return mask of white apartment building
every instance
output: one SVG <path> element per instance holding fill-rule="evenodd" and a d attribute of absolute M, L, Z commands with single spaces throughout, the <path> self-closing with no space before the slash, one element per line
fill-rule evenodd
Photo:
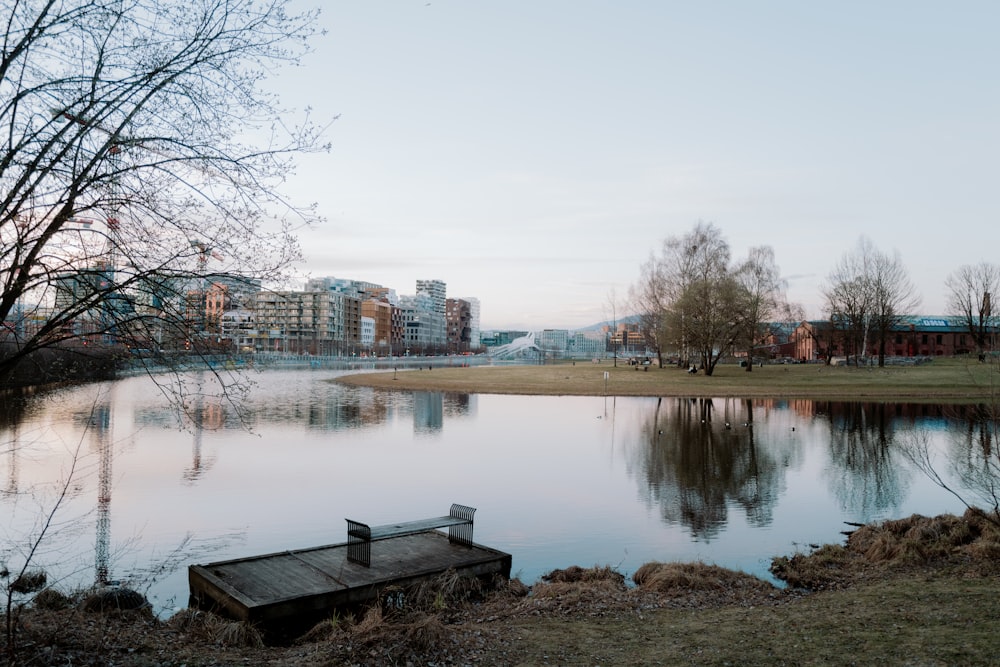
<path fill-rule="evenodd" d="M 400 305 L 403 311 L 404 329 L 404 339 L 408 344 L 422 347 L 443 347 L 447 346 L 446 293 L 446 284 L 439 280 L 416 280 L 416 295 L 401 297 Z"/>
<path fill-rule="evenodd" d="M 374 347 L 375 337 L 375 326 L 376 322 L 374 318 L 362 316 L 360 321 L 361 325 L 360 334 L 360 345 L 365 350 L 369 350 Z"/>

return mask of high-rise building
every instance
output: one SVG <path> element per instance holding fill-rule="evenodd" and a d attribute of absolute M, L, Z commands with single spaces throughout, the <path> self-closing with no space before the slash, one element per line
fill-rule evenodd
<path fill-rule="evenodd" d="M 416 280 L 416 290 L 418 296 L 423 295 L 430 299 L 429 315 L 424 321 L 428 333 L 429 345 L 440 347 L 447 345 L 446 305 L 446 283 L 440 280 Z"/>
<path fill-rule="evenodd" d="M 433 279 L 429 280 L 416 280 L 416 290 L 417 294 L 426 294 L 431 297 L 433 305 L 434 312 L 445 313 L 446 305 L 446 283 L 440 280 Z"/>
<path fill-rule="evenodd" d="M 462 353 L 470 351 L 471 317 L 471 304 L 463 299 L 450 299 L 446 299 L 446 310 L 448 351 Z"/>
<path fill-rule="evenodd" d="M 366 293 L 372 290 L 380 289 L 380 286 L 372 283 L 350 279 L 343 279 L 330 276 L 328 277 L 314 278 L 307 281 L 305 287 L 305 291 L 315 292 L 318 291 L 329 291 L 342 294 L 360 300 L 366 297 Z"/>
<path fill-rule="evenodd" d="M 479 298 L 474 297 L 461 297 L 464 301 L 468 302 L 470 307 L 469 338 L 469 345 L 471 350 L 476 350 L 480 348 L 481 344 L 480 304 Z"/>
<path fill-rule="evenodd" d="M 433 301 L 427 294 L 417 294 L 415 295 L 403 295 L 400 299 L 400 310 L 403 322 L 404 332 L 403 342 L 408 353 L 419 354 L 429 352 L 437 345 L 444 345 L 435 341 L 434 334 L 438 317 L 433 311 Z"/>

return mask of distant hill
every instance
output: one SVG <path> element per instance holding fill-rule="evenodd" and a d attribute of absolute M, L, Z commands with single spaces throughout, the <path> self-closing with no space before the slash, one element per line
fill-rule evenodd
<path fill-rule="evenodd" d="M 582 332 L 600 331 L 603 326 L 611 326 L 611 321 L 605 321 L 582 327 L 552 326 L 547 326 L 538 328 L 519 326 L 497 327 L 481 327 L 482 331 L 490 332 L 497 331 L 532 331 L 537 332 L 543 330 L 559 330 L 564 329 L 573 333 Z M 637 315 L 631 315 L 618 318 L 617 323 L 637 323 L 641 317 Z"/>
<path fill-rule="evenodd" d="M 587 326 L 574 329 L 570 331 L 579 332 L 600 331 L 605 326 L 613 326 L 613 322 L 609 320 L 608 321 L 600 322 Z M 624 323 L 633 324 L 638 323 L 640 319 L 640 315 L 629 315 L 617 319 L 615 323 L 620 324 Z"/>

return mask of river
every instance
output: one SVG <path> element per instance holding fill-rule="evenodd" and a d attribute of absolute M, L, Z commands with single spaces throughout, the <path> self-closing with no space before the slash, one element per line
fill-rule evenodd
<path fill-rule="evenodd" d="M 909 515 L 964 511 L 961 502 L 914 467 L 903 451 L 915 443 L 927 444 L 950 484 L 963 488 L 953 469 L 973 471 L 991 441 L 969 407 L 769 400 L 513 396 L 385 391 L 336 385 L 337 371 L 316 369 L 249 371 L 244 396 L 221 396 L 219 379 L 211 372 L 189 373 L 165 390 L 146 376 L 46 392 L 17 401 L 6 398 L 0 411 L 0 559 L 14 571 L 41 535 L 32 561 L 63 589 L 105 581 L 121 581 L 147 594 L 158 614 L 167 615 L 187 604 L 186 565 L 346 541 L 345 517 L 376 524 L 447 514 L 451 502 L 476 507 L 474 541 L 513 554 L 513 574 L 530 584 L 552 568 L 611 564 L 628 576 L 646 561 L 695 560 L 741 569 L 766 578 L 771 557 L 842 539 L 847 524 Z"/>

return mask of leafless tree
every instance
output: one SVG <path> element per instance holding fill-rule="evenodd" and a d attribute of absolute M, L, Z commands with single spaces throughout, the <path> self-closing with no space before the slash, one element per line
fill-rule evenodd
<path fill-rule="evenodd" d="M 838 331 L 844 343 L 844 350 L 849 357 L 853 355 L 856 364 L 866 352 L 871 326 L 873 299 L 870 282 L 868 278 L 869 268 L 867 264 L 872 246 L 868 239 L 862 238 L 854 249 L 843 256 L 828 277 L 824 293 L 832 327 Z"/>
<path fill-rule="evenodd" d="M 657 257 L 653 254 L 641 267 L 638 281 L 629 288 L 629 300 L 631 307 L 638 318 L 640 331 L 647 348 L 656 353 L 659 367 L 663 368 L 663 355 L 672 347 L 676 348 L 676 344 L 671 337 L 666 315 L 669 299 L 665 282 L 661 274 L 662 268 Z"/>
<path fill-rule="evenodd" d="M 991 301 L 1000 289 L 1000 266 L 986 262 L 980 262 L 979 264 L 962 266 L 950 275 L 946 281 L 948 292 L 948 308 L 950 313 L 961 318 L 972 337 L 980 354 L 994 350 L 997 322 L 992 313 Z"/>
<path fill-rule="evenodd" d="M 668 325 L 679 332 L 685 349 L 689 349 L 699 358 L 701 367 L 706 375 L 711 375 L 720 359 L 731 352 L 740 329 L 733 315 L 737 312 L 740 294 L 739 285 L 730 268 L 730 248 L 715 224 L 699 222 L 687 235 L 669 238 L 665 244 L 663 275 L 671 301 L 667 310 Z"/>
<path fill-rule="evenodd" d="M 45 545 L 57 532 L 79 524 L 79 517 L 74 521 L 67 521 L 60 517 L 74 487 L 83 475 L 83 437 L 68 452 L 68 467 L 61 471 L 61 476 L 49 485 L 34 488 L 26 495 L 40 502 L 38 517 L 30 531 L 21 536 L 7 535 L 0 547 L 0 593 L 2 597 L 4 624 L 4 641 L 0 655 L 6 655 L 8 664 L 20 664 L 17 637 L 20 627 L 20 615 L 25 602 L 50 584 L 45 567 L 51 565 L 41 556 L 46 550 Z M 16 447 L 18 443 L 4 443 L 10 447 Z M 44 495 L 44 500 L 34 497 Z"/>
<path fill-rule="evenodd" d="M 607 314 L 606 319 L 610 326 L 611 339 L 613 356 L 613 365 L 617 368 L 617 361 L 619 353 L 618 347 L 618 343 L 615 337 L 618 335 L 618 314 L 619 306 L 617 294 L 615 289 L 611 288 L 607 294 L 606 299 Z"/>
<path fill-rule="evenodd" d="M 630 289 L 631 302 L 639 315 L 643 332 L 648 344 L 660 354 L 671 346 L 679 351 L 683 361 L 692 364 L 695 358 L 706 374 L 711 375 L 719 361 L 739 344 L 748 351 L 748 359 L 752 359 L 753 350 L 769 333 L 766 323 L 773 317 L 790 317 L 794 311 L 784 299 L 783 282 L 770 247 L 753 248 L 744 262 L 734 266 L 730 264 L 730 247 L 715 224 L 699 222 L 686 234 L 665 239 L 658 255 L 654 254 L 641 266 L 639 281 Z"/>
<path fill-rule="evenodd" d="M 892 333 L 899 325 L 907 314 L 913 314 L 919 305 L 920 300 L 898 253 L 894 252 L 891 257 L 881 252 L 874 252 L 871 257 L 870 268 L 871 293 L 873 298 L 872 324 L 878 338 L 878 366 L 884 368 L 887 344 Z"/>
<path fill-rule="evenodd" d="M 323 128 L 303 113 L 296 121 L 262 85 L 281 65 L 294 65 L 308 49 L 315 13 L 290 13 L 287 0 L 193 0 L 183 3 L 154 0 L 15 0 L 4 5 L 0 43 L 0 317 L 0 383 L 37 351 L 55 347 L 82 353 L 99 346 L 116 350 L 190 340 L 192 313 L 203 312 L 207 284 L 220 274 L 253 282 L 278 278 L 299 254 L 294 229 L 317 219 L 313 211 L 287 202 L 278 188 L 292 169 L 291 159 L 303 151 L 320 150 Z"/>
<path fill-rule="evenodd" d="M 745 368 L 748 372 L 752 370 L 754 353 L 755 348 L 766 340 L 771 332 L 769 324 L 781 315 L 790 316 L 791 311 L 784 297 L 784 283 L 774 257 L 773 249 L 768 246 L 750 248 L 747 259 L 734 270 L 739 287 L 739 301 L 740 307 L 738 312 L 739 340 L 746 352 L 747 362 Z"/>
<path fill-rule="evenodd" d="M 890 256 L 880 251 L 865 237 L 861 237 L 855 247 L 845 254 L 828 277 L 828 284 L 824 291 L 833 326 L 839 330 L 845 343 L 845 352 L 854 358 L 856 365 L 868 353 L 872 335 L 878 342 L 879 367 L 884 366 L 886 345 L 891 334 L 905 316 L 919 305 L 919 299 L 898 254 Z"/>

